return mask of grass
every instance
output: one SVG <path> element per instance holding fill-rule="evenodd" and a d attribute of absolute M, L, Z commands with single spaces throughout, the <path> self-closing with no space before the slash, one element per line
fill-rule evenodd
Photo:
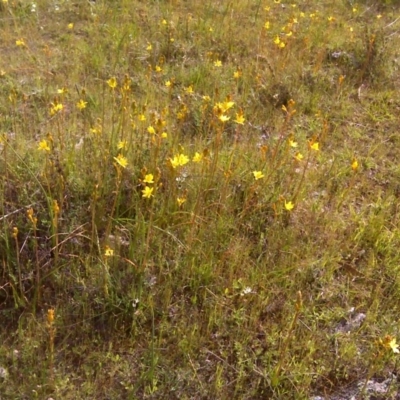
<path fill-rule="evenodd" d="M 158 1 L 51 1 L 23 2 L 1 1 L 0 120 L 0 199 L 0 297 L 1 329 L 0 366 L 4 368 L 0 391 L 1 399 L 55 398 L 70 399 L 266 399 L 308 399 L 315 394 L 326 395 L 366 378 L 384 379 L 398 372 L 397 349 L 400 284 L 399 145 L 398 2 L 390 1 L 331 2 L 238 0 L 234 2 Z"/>

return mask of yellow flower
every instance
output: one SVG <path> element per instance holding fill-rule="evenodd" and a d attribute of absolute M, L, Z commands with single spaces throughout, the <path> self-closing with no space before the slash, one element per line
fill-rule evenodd
<path fill-rule="evenodd" d="M 146 174 L 144 179 L 143 182 L 149 184 L 153 184 L 154 182 L 154 178 L 153 174 Z"/>
<path fill-rule="evenodd" d="M 169 160 L 173 168 L 177 168 L 178 166 L 182 166 L 188 163 L 189 162 L 189 158 L 185 155 L 184 154 L 175 155 L 173 159 L 170 158 Z"/>
<path fill-rule="evenodd" d="M 171 87 L 172 84 L 170 80 L 169 80 L 165 82 L 165 86 L 167 87 Z"/>
<path fill-rule="evenodd" d="M 396 338 L 392 338 L 392 339 L 389 343 L 390 348 L 392 349 L 393 353 L 400 353 L 399 346 L 396 342 Z"/>
<path fill-rule="evenodd" d="M 264 177 L 264 173 L 263 175 L 262 171 L 253 171 L 253 175 L 256 181 L 257 180 L 262 179 Z"/>
<path fill-rule="evenodd" d="M 389 335 L 386 335 L 383 339 L 379 339 L 379 342 L 384 348 L 389 349 L 390 349 L 396 354 L 400 353 L 399 346 L 396 342 L 396 338 L 393 337 Z"/>
<path fill-rule="evenodd" d="M 291 211 L 294 207 L 294 205 L 291 201 L 287 202 L 286 203 L 286 199 L 284 205 L 286 210 L 289 211 Z"/>
<path fill-rule="evenodd" d="M 42 151 L 45 151 L 50 152 L 51 149 L 50 148 L 46 140 L 44 138 L 43 140 L 39 142 L 39 144 L 38 149 Z"/>
<path fill-rule="evenodd" d="M 317 151 L 319 151 L 319 143 L 317 142 L 310 142 L 310 144 L 309 144 L 311 149 Z"/>
<path fill-rule="evenodd" d="M 67 27 L 68 27 L 68 29 L 72 30 L 74 26 L 74 24 L 73 23 L 69 23 Z"/>
<path fill-rule="evenodd" d="M 127 141 L 121 141 L 117 144 L 117 148 L 119 149 L 123 149 L 127 147 Z"/>
<path fill-rule="evenodd" d="M 191 94 L 194 92 L 193 89 L 192 85 L 191 85 L 185 89 L 185 91 L 186 93 Z"/>
<path fill-rule="evenodd" d="M 228 111 L 230 109 L 236 104 L 232 101 L 226 100 L 228 101 L 226 101 L 222 103 L 219 102 L 215 104 L 214 108 L 214 112 L 217 114 L 224 113 Z"/>
<path fill-rule="evenodd" d="M 336 19 L 334 17 L 330 16 L 329 18 L 328 16 L 328 21 L 331 22 L 332 22 Z"/>
<path fill-rule="evenodd" d="M 152 187 L 146 186 L 142 192 L 143 195 L 142 196 L 143 198 L 147 198 L 149 199 L 154 196 L 153 195 L 154 188 Z"/>
<path fill-rule="evenodd" d="M 79 110 L 84 110 L 82 109 L 86 108 L 87 102 L 82 99 L 80 99 L 78 103 L 76 105 Z"/>
<path fill-rule="evenodd" d="M 57 93 L 60 94 L 66 94 L 68 91 L 68 89 L 64 87 L 63 88 L 57 89 Z"/>
<path fill-rule="evenodd" d="M 179 206 L 183 206 L 181 205 L 186 202 L 186 198 L 182 197 L 178 197 L 177 200 Z"/>
<path fill-rule="evenodd" d="M 240 70 L 236 70 L 238 71 L 235 71 L 233 75 L 235 79 L 239 79 L 242 75 L 242 72 Z"/>
<path fill-rule="evenodd" d="M 22 47 L 26 46 L 26 45 L 23 38 L 19 38 L 21 39 L 16 40 L 16 45 L 20 47 Z"/>
<path fill-rule="evenodd" d="M 192 160 L 194 162 L 198 163 L 202 161 L 203 159 L 203 154 L 202 154 L 198 152 L 196 152 Z"/>
<path fill-rule="evenodd" d="M 210 96 L 206 95 L 202 97 L 205 102 L 209 102 L 211 100 Z"/>
<path fill-rule="evenodd" d="M 115 77 L 111 77 L 107 82 L 108 86 L 112 89 L 115 89 L 117 85 L 117 81 Z"/>
<path fill-rule="evenodd" d="M 162 68 L 158 65 L 155 67 L 155 71 L 159 73 L 162 72 Z"/>
<path fill-rule="evenodd" d="M 138 119 L 143 122 L 144 121 L 146 121 L 146 116 L 143 114 L 142 114 L 138 116 Z"/>
<path fill-rule="evenodd" d="M 161 133 L 161 138 L 165 139 L 169 136 L 168 135 L 166 132 L 162 132 L 164 133 Z"/>
<path fill-rule="evenodd" d="M 217 60 L 214 62 L 214 66 L 217 67 L 222 67 L 222 61 L 221 60 Z"/>
<path fill-rule="evenodd" d="M 50 110 L 50 113 L 52 116 L 59 112 L 63 110 L 63 105 L 64 104 L 55 102 L 51 104 L 52 106 Z"/>
<path fill-rule="evenodd" d="M 304 157 L 300 152 L 297 152 L 295 156 L 294 156 L 297 161 L 302 161 Z"/>
<path fill-rule="evenodd" d="M 152 50 L 152 46 L 149 42 L 148 45 L 146 48 L 147 51 L 151 51 Z"/>
<path fill-rule="evenodd" d="M 240 113 L 236 113 L 236 119 L 233 121 L 236 122 L 238 124 L 243 125 L 245 121 L 245 119 L 242 112 L 238 112 Z"/>
<path fill-rule="evenodd" d="M 113 256 L 114 254 L 114 250 L 109 247 L 110 246 L 105 246 L 105 250 L 104 255 L 107 257 Z"/>
<path fill-rule="evenodd" d="M 156 132 L 153 126 L 149 126 L 147 129 L 148 133 L 153 134 L 157 133 Z"/>
<path fill-rule="evenodd" d="M 117 164 L 123 168 L 126 168 L 128 164 L 127 158 L 122 155 L 123 154 L 118 154 L 116 158 L 115 156 L 114 159 L 117 163 Z"/>
<path fill-rule="evenodd" d="M 264 25 L 264 28 L 268 30 L 269 28 L 270 30 L 270 22 L 268 21 L 266 21 Z"/>
<path fill-rule="evenodd" d="M 359 165 L 357 160 L 355 159 L 354 159 L 351 165 L 351 168 L 355 171 L 357 171 Z"/>
<path fill-rule="evenodd" d="M 281 41 L 280 40 L 279 36 L 276 36 L 275 40 L 274 38 L 274 43 L 278 45 L 279 45 Z"/>
<path fill-rule="evenodd" d="M 231 118 L 223 114 L 221 114 L 218 118 L 221 120 L 219 121 L 226 122 L 230 120 L 230 119 Z"/>
<path fill-rule="evenodd" d="M 293 148 L 296 148 L 298 145 L 299 144 L 292 139 L 289 139 L 289 146 Z"/>

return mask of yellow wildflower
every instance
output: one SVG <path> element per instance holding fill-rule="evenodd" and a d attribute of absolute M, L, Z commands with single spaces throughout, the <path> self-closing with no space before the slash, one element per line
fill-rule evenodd
<path fill-rule="evenodd" d="M 253 175 L 256 181 L 257 180 L 262 179 L 264 177 L 264 173 L 263 175 L 262 171 L 253 171 Z"/>
<path fill-rule="evenodd" d="M 236 117 L 234 121 L 235 122 L 238 124 L 243 125 L 245 121 L 245 119 L 242 112 L 238 112 L 240 113 L 236 113 Z"/>
<path fill-rule="evenodd" d="M 396 338 L 392 338 L 392 339 L 389 343 L 390 348 L 392 349 L 393 353 L 400 353 L 399 346 L 396 342 Z"/>
<path fill-rule="evenodd" d="M 222 61 L 221 60 L 217 60 L 214 62 L 214 66 L 217 67 L 222 67 Z"/>
<path fill-rule="evenodd" d="M 310 144 L 309 144 L 311 149 L 317 151 L 319 151 L 319 143 L 317 142 L 310 142 Z"/>
<path fill-rule="evenodd" d="M 202 154 L 198 152 L 196 152 L 192 160 L 194 162 L 198 163 L 202 161 L 203 159 L 203 154 Z"/>
<path fill-rule="evenodd" d="M 147 129 L 148 133 L 153 134 L 157 133 L 156 132 L 153 126 L 149 126 Z"/>
<path fill-rule="evenodd" d="M 126 168 L 128 164 L 128 162 L 127 158 L 122 155 L 123 154 L 118 154 L 116 158 L 115 156 L 114 159 L 117 163 L 117 164 L 123 168 Z"/>
<path fill-rule="evenodd" d="M 21 39 L 16 40 L 16 45 L 20 47 L 22 47 L 26 46 L 26 45 L 23 38 L 19 38 Z"/>
<path fill-rule="evenodd" d="M 233 75 L 235 79 L 239 79 L 242 75 L 242 74 L 241 70 L 236 70 L 238 71 L 235 71 Z"/>
<path fill-rule="evenodd" d="M 63 110 L 63 105 L 64 104 L 55 102 L 51 104 L 52 106 L 50 110 L 50 113 L 52 116 L 59 112 Z"/>
<path fill-rule="evenodd" d="M 182 166 L 188 163 L 189 162 L 189 158 L 185 155 L 181 153 L 181 154 L 174 156 L 174 158 L 172 159 L 170 158 L 169 160 L 173 168 L 177 168 L 178 166 Z"/>
<path fill-rule="evenodd" d="M 293 157 L 298 161 L 302 161 L 304 157 L 300 152 L 297 152 L 295 156 Z"/>
<path fill-rule="evenodd" d="M 153 194 L 154 188 L 152 187 L 146 186 L 142 191 L 142 196 L 143 198 L 147 198 L 149 199 L 154 196 Z"/>
<path fill-rule="evenodd" d="M 193 86 L 192 85 L 188 86 L 185 90 L 185 92 L 189 94 L 193 94 L 194 90 L 193 92 Z"/>
<path fill-rule="evenodd" d="M 284 205 L 286 210 L 289 211 L 291 211 L 294 207 L 294 205 L 291 201 L 287 202 L 286 203 L 286 199 Z"/>
<path fill-rule="evenodd" d="M 146 174 L 144 179 L 143 182 L 149 184 L 153 184 L 154 182 L 154 175 L 152 174 Z"/>
<path fill-rule="evenodd" d="M 44 139 L 39 142 L 39 144 L 38 149 L 42 151 L 45 151 L 50 152 L 51 149 L 50 148 L 46 140 Z"/>
<path fill-rule="evenodd" d="M 82 109 L 86 108 L 87 102 L 82 99 L 80 99 L 78 103 L 76 105 L 79 110 L 84 110 Z"/>
<path fill-rule="evenodd" d="M 217 118 L 219 118 L 221 122 L 226 122 L 230 120 L 230 117 L 227 116 L 223 114 L 222 114 Z"/>
<path fill-rule="evenodd" d="M 114 254 L 114 250 L 109 247 L 110 246 L 105 246 L 105 250 L 104 255 L 107 257 L 113 256 Z"/>
<path fill-rule="evenodd" d="M 351 167 L 354 171 L 357 171 L 359 165 L 357 160 L 355 158 L 352 162 Z"/>
<path fill-rule="evenodd" d="M 186 198 L 184 197 L 178 197 L 177 200 L 178 205 L 181 206 L 182 206 L 182 204 L 186 202 Z"/>
<path fill-rule="evenodd" d="M 127 141 L 119 141 L 117 145 L 118 150 L 119 149 L 123 149 L 127 147 Z"/>
<path fill-rule="evenodd" d="M 112 89 L 115 89 L 117 85 L 117 81 L 115 77 L 111 77 L 107 82 L 108 86 Z"/>

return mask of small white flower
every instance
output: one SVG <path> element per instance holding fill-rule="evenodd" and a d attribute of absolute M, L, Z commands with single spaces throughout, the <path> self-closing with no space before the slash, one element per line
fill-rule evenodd
<path fill-rule="evenodd" d="M 253 292 L 252 289 L 253 288 L 247 287 L 246 287 L 241 291 L 240 295 L 243 296 L 244 296 Z"/>

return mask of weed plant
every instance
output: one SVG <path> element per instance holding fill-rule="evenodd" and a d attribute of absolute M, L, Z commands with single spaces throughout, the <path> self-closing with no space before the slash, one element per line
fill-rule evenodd
<path fill-rule="evenodd" d="M 277 0 L 197 1 L 193 0 L 147 1 L 2 0 L 0 10 L 0 197 L 0 345 L 0 399 L 14 399 L 309 399 L 313 394 L 327 395 L 363 378 L 385 378 L 398 371 L 400 230 L 399 71 L 399 10 L 396 1 L 335 1 Z"/>

